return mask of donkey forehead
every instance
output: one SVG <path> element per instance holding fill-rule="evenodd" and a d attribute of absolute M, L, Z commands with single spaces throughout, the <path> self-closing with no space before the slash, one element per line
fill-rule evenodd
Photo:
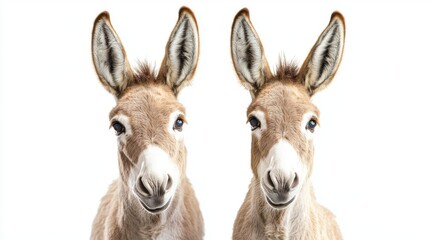
<path fill-rule="evenodd" d="M 116 106 L 112 110 L 109 117 L 112 118 L 116 115 L 121 114 L 126 115 L 133 118 L 134 122 L 139 120 L 145 121 L 150 120 L 160 122 L 168 121 L 170 113 L 177 111 L 185 113 L 185 108 L 177 100 L 173 92 L 168 87 L 161 85 L 157 85 L 147 85 L 135 86 L 127 90 L 123 96 L 119 99 Z"/>
<path fill-rule="evenodd" d="M 282 118 L 286 117 L 290 119 L 296 117 L 296 120 L 301 119 L 303 115 L 308 112 L 314 112 L 317 116 L 319 113 L 317 107 L 312 103 L 309 95 L 304 86 L 303 85 L 291 82 L 284 82 L 276 80 L 266 84 L 259 92 L 247 110 L 248 115 L 255 111 L 263 111 L 268 115 L 267 118 Z"/>

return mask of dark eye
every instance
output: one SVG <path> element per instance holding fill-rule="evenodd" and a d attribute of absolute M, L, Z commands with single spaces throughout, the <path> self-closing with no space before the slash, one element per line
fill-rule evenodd
<path fill-rule="evenodd" d="M 125 128 L 120 122 L 116 121 L 115 120 L 112 124 L 112 126 L 116 132 L 117 137 L 118 136 L 124 133 L 125 133 Z"/>
<path fill-rule="evenodd" d="M 183 128 L 184 120 L 180 117 L 178 117 L 175 122 L 173 128 L 173 130 L 176 130 L 180 132 L 184 129 Z"/>
<path fill-rule="evenodd" d="M 306 126 L 306 129 L 313 133 L 317 125 L 317 122 L 315 118 L 311 118 L 313 119 L 310 119 Z"/>
<path fill-rule="evenodd" d="M 253 131 L 258 128 L 260 128 L 261 124 L 259 120 L 256 117 L 252 116 L 251 116 L 248 121 L 249 122 L 251 126 L 251 130 Z"/>

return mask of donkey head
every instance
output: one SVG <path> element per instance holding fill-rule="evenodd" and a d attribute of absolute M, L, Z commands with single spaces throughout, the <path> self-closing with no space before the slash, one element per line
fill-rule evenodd
<path fill-rule="evenodd" d="M 111 126 L 116 132 L 120 159 L 119 163 L 122 182 L 129 188 L 132 197 L 137 199 L 143 208 L 152 213 L 158 213 L 168 208 L 174 197 L 176 190 L 185 174 L 185 158 L 186 152 L 183 142 L 183 129 L 186 122 L 185 117 L 185 109 L 176 99 L 177 95 L 183 86 L 191 81 L 197 65 L 199 53 L 199 43 L 197 22 L 191 10 L 183 7 L 179 12 L 179 17 L 167 43 L 165 56 L 158 74 L 154 74 L 151 68 L 144 64 L 134 72 L 127 59 L 125 51 L 118 36 L 112 26 L 107 12 L 103 12 L 96 18 L 93 29 L 92 42 L 92 53 L 94 65 L 100 81 L 107 90 L 114 95 L 117 103 L 110 113 Z"/>
<path fill-rule="evenodd" d="M 319 110 L 311 103 L 311 96 L 328 85 L 333 78 L 341 61 L 343 51 L 345 32 L 344 19 L 340 13 L 334 12 L 328 25 L 319 37 L 300 70 L 295 66 L 281 62 L 275 74 L 271 72 L 264 54 L 264 50 L 259 38 L 250 20 L 248 9 L 243 9 L 236 16 L 233 23 L 231 37 L 231 53 L 235 69 L 242 84 L 251 92 L 252 102 L 248 108 L 247 113 L 252 132 L 252 144 L 251 167 L 256 180 L 261 187 L 263 196 L 268 204 L 274 208 L 282 209 L 292 203 L 311 174 L 313 155 L 313 143 L 312 138 L 318 123 Z"/>

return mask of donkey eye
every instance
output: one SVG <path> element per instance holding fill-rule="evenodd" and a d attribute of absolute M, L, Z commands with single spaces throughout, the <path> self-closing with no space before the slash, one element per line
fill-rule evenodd
<path fill-rule="evenodd" d="M 125 128 L 120 122 L 116 121 L 115 120 L 112 124 L 112 126 L 116 132 L 117 137 L 118 136 L 124 133 L 125 133 Z"/>
<path fill-rule="evenodd" d="M 173 128 L 173 130 L 176 130 L 180 132 L 183 130 L 184 120 L 180 117 L 178 117 L 175 122 Z"/>
<path fill-rule="evenodd" d="M 261 123 L 260 122 L 256 117 L 252 116 L 251 116 L 248 121 L 249 122 L 251 126 L 251 130 L 253 131 L 256 130 L 256 129 L 261 127 Z"/>
<path fill-rule="evenodd" d="M 311 118 L 307 124 L 306 127 L 306 129 L 313 133 L 317 125 L 317 120 L 315 118 Z"/>

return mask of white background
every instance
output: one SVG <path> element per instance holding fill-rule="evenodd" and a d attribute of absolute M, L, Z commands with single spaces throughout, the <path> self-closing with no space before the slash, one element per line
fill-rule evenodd
<path fill-rule="evenodd" d="M 333 10 L 340 10 L 346 18 L 347 32 L 343 61 L 336 77 L 329 87 L 315 96 L 314 103 L 320 108 L 322 126 L 317 133 L 314 173 L 312 177 L 318 200 L 335 213 L 345 239 L 429 239 L 428 149 L 429 99 L 427 92 L 429 43 L 428 30 L 429 17 L 427 3 L 407 1 L 379 3 L 372 1 L 358 3 L 345 1 L 326 2 L 290 1 L 223 1 L 218 2 L 186 1 L 162 2 L 126 1 L 1 1 L 1 66 L 1 180 L 0 239 L 88 239 L 98 205 L 108 186 L 118 175 L 116 141 L 113 131 L 108 129 L 108 113 L 115 103 L 113 98 L 99 83 L 92 65 L 90 43 L 93 20 L 102 10 L 107 10 L 133 65 L 138 59 L 159 65 L 163 57 L 165 44 L 176 21 L 179 8 L 185 4 L 194 11 L 200 28 L 201 51 L 199 65 L 192 85 L 182 92 L 179 99 L 186 106 L 189 123 L 186 134 L 188 153 L 188 175 L 193 184 L 203 212 L 208 240 L 231 239 L 234 218 L 244 198 L 251 177 L 250 162 L 250 132 L 245 113 L 250 100 L 248 92 L 240 85 L 234 72 L 229 52 L 230 27 L 235 14 L 243 7 L 249 8 L 253 23 L 264 45 L 268 61 L 273 69 L 280 54 L 301 63 L 327 23 Z"/>

